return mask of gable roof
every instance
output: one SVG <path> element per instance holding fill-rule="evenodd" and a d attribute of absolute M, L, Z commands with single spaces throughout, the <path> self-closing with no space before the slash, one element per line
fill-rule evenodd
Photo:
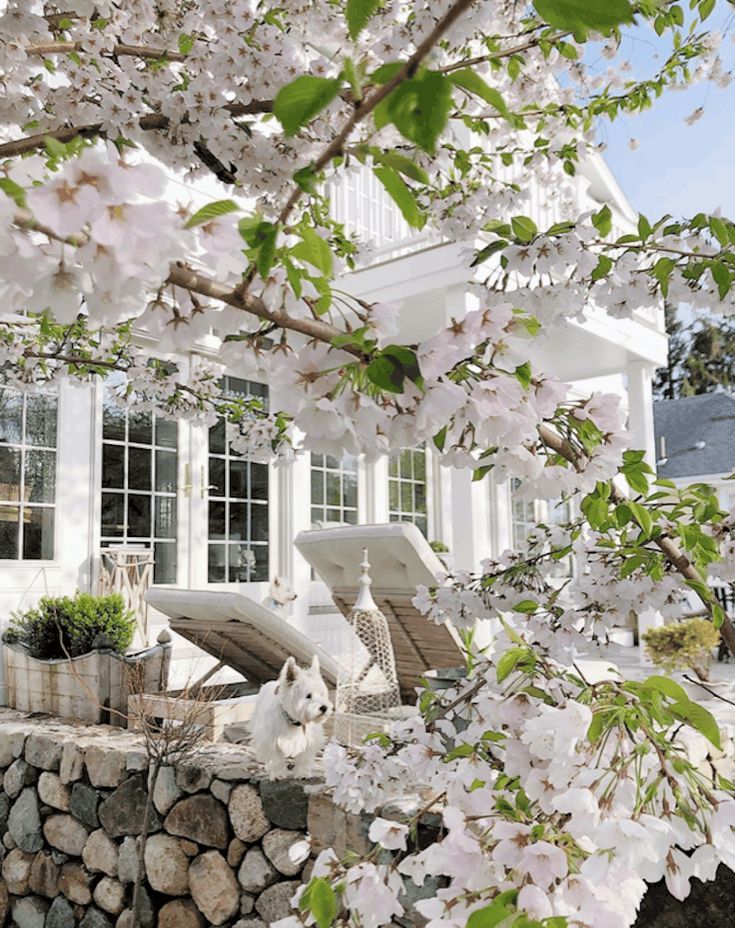
<path fill-rule="evenodd" d="M 660 401 L 653 403 L 656 444 L 656 457 L 661 458 L 660 436 L 665 437 L 665 453 L 666 463 L 657 465 L 658 476 L 670 478 L 691 477 L 720 474 L 727 475 L 735 471 L 735 396 L 725 393 L 710 393 L 695 396 Z M 697 443 L 704 443 L 703 447 L 698 448 Z"/>

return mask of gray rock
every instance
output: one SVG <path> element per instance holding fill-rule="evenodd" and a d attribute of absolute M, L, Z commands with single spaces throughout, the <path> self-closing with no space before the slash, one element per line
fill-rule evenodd
<path fill-rule="evenodd" d="M 166 903 L 160 910 L 158 916 L 158 928 L 204 928 L 204 918 L 191 900 L 177 900 Z"/>
<path fill-rule="evenodd" d="M 62 896 L 58 896 L 53 901 L 46 917 L 45 928 L 74 928 L 75 924 L 75 918 L 73 909 L 69 902 Z"/>
<path fill-rule="evenodd" d="M 47 851 L 40 851 L 36 855 L 31 866 L 29 878 L 29 888 L 32 893 L 54 899 L 59 893 L 59 884 L 60 868 L 53 860 L 51 853 Z"/>
<path fill-rule="evenodd" d="M 118 879 L 123 883 L 132 883 L 136 881 L 138 870 L 138 843 L 141 839 L 130 836 L 126 836 L 119 847 L 118 860 Z"/>
<path fill-rule="evenodd" d="M 59 770 L 62 751 L 63 742 L 58 736 L 40 732 L 34 732 L 27 737 L 25 744 L 25 758 L 28 763 L 37 768 L 53 771 Z"/>
<path fill-rule="evenodd" d="M 7 829 L 8 816 L 10 811 L 11 801 L 10 797 L 3 792 L 0 792 L 0 834 L 4 834 Z"/>
<path fill-rule="evenodd" d="M 138 835 L 142 833 L 147 801 L 144 776 L 136 774 L 125 781 L 99 806 L 98 815 L 100 822 L 109 835 L 115 838 L 127 835 Z M 160 820 L 151 803 L 148 815 L 148 832 L 152 833 L 160 829 Z"/>
<path fill-rule="evenodd" d="M 125 753 L 103 744 L 92 744 L 87 747 L 85 753 L 85 760 L 87 771 L 91 784 L 96 787 L 114 788 L 120 785 L 126 775 L 126 758 Z"/>
<path fill-rule="evenodd" d="M 251 914 L 254 908 L 255 897 L 247 893 L 242 893 L 240 899 L 240 914 L 244 916 Z"/>
<path fill-rule="evenodd" d="M 262 842 L 263 850 L 266 856 L 277 870 L 285 876 L 295 876 L 303 869 L 304 861 L 294 863 L 289 856 L 289 849 L 298 841 L 303 840 L 303 833 L 291 831 L 275 829 L 265 835 Z"/>
<path fill-rule="evenodd" d="M 8 886 L 4 883 L 0 881 L 0 925 L 4 925 L 6 923 L 10 905 L 10 900 Z"/>
<path fill-rule="evenodd" d="M 229 797 L 233 788 L 233 784 L 216 778 L 212 783 L 210 789 L 211 793 L 219 800 L 226 805 L 229 801 Z"/>
<path fill-rule="evenodd" d="M 44 822 L 43 833 L 48 844 L 66 854 L 77 857 L 81 855 L 89 835 L 88 829 L 69 814 L 56 814 L 48 817 Z"/>
<path fill-rule="evenodd" d="M 195 859 L 189 869 L 189 880 L 191 896 L 199 910 L 204 916 L 208 924 L 216 926 L 222 925 L 235 915 L 239 908 L 239 887 L 234 875 L 221 854 L 217 851 L 208 851 Z"/>
<path fill-rule="evenodd" d="M 29 786 L 36 782 L 38 772 L 34 769 L 21 758 L 19 758 L 11 764 L 5 772 L 3 780 L 3 790 L 11 799 L 15 799 L 20 793 L 25 786 Z"/>
<path fill-rule="evenodd" d="M 65 784 L 68 784 L 78 780 L 82 777 L 84 770 L 84 761 L 85 755 L 84 748 L 75 741 L 70 740 L 64 743 L 62 750 L 59 773 L 61 781 Z"/>
<path fill-rule="evenodd" d="M 155 921 L 155 914 L 152 900 L 145 886 L 140 886 L 139 909 L 139 919 L 141 928 L 153 928 Z"/>
<path fill-rule="evenodd" d="M 233 924 L 232 928 L 269 928 L 262 919 L 255 917 L 243 918 Z"/>
<path fill-rule="evenodd" d="M 27 892 L 31 868 L 35 856 L 14 848 L 6 856 L 2 864 L 2 875 L 9 892 L 14 895 L 23 895 Z"/>
<path fill-rule="evenodd" d="M 229 834 L 227 814 L 225 807 L 211 795 L 203 793 L 185 798 L 174 805 L 164 821 L 164 828 L 171 834 L 186 838 L 209 847 L 225 849 L 229 842 Z"/>
<path fill-rule="evenodd" d="M 186 792 L 191 793 L 195 793 L 209 788 L 213 778 L 212 772 L 203 767 L 193 764 L 177 769 L 176 782 L 179 787 Z"/>
<path fill-rule="evenodd" d="M 118 850 L 117 846 L 102 829 L 97 829 L 88 836 L 82 852 L 82 859 L 89 872 L 101 872 L 110 877 L 116 877 L 118 873 Z"/>
<path fill-rule="evenodd" d="M 128 773 L 142 772 L 147 771 L 149 767 L 149 760 L 145 750 L 141 748 L 137 750 L 131 750 L 126 753 L 126 769 Z"/>
<path fill-rule="evenodd" d="M 248 892 L 257 894 L 273 883 L 278 879 L 278 873 L 265 856 L 259 847 L 253 847 L 247 851 L 238 872 L 238 879 L 243 889 Z"/>
<path fill-rule="evenodd" d="M 73 784 L 69 807 L 72 814 L 89 828 L 94 829 L 99 828 L 98 808 L 102 797 L 96 789 L 83 782 L 78 781 Z"/>
<path fill-rule="evenodd" d="M 52 859 L 58 866 L 62 866 L 69 860 L 69 856 L 60 851 L 53 849 L 51 852 Z"/>
<path fill-rule="evenodd" d="M 78 905 L 86 905 L 91 901 L 92 895 L 91 887 L 92 881 L 92 876 L 81 864 L 70 862 L 62 866 L 59 884 L 60 892 L 71 902 Z"/>
<path fill-rule="evenodd" d="M 40 899 L 36 897 L 25 897 L 14 900 L 11 907 L 11 917 L 13 925 L 17 928 L 44 928 L 45 921 L 47 912 L 49 908 L 49 902 L 44 899 Z"/>
<path fill-rule="evenodd" d="M 254 787 L 248 784 L 241 784 L 234 788 L 230 797 L 228 808 L 230 818 L 235 835 L 246 843 L 252 843 L 260 839 L 270 828 L 270 823 L 265 814 L 259 793 Z"/>
<path fill-rule="evenodd" d="M 189 888 L 189 859 L 182 850 L 178 841 L 174 837 L 162 834 L 150 836 L 146 843 L 144 858 L 147 878 L 148 882 L 153 889 L 171 896 L 187 895 Z"/>
<path fill-rule="evenodd" d="M 171 766 L 163 767 L 159 770 L 153 795 L 153 802 L 156 809 L 161 815 L 166 815 L 181 796 L 183 790 L 176 784 L 176 772 Z M 149 785 L 150 787 L 151 778 L 149 778 Z"/>
<path fill-rule="evenodd" d="M 193 858 L 197 856 L 201 851 L 200 846 L 195 842 L 184 838 L 180 838 L 179 841 L 180 846 L 183 851 L 188 857 Z"/>
<path fill-rule="evenodd" d="M 53 808 L 61 811 L 68 812 L 70 807 L 70 792 L 69 787 L 62 783 L 58 775 L 49 771 L 45 771 L 40 774 L 37 788 L 40 801 Z"/>
<path fill-rule="evenodd" d="M 269 820 L 279 828 L 291 830 L 302 830 L 307 828 L 308 797 L 303 786 L 297 782 L 290 780 L 273 781 L 269 780 L 261 780 L 259 785 L 260 795 L 265 813 Z"/>
<path fill-rule="evenodd" d="M 285 881 L 274 884 L 263 891 L 257 899 L 255 905 L 256 910 L 263 920 L 269 925 L 278 920 L 295 913 L 291 905 L 291 900 L 300 885 L 299 881 Z"/>
<path fill-rule="evenodd" d="M 119 882 L 105 875 L 97 884 L 94 890 L 93 897 L 95 903 L 99 908 L 108 913 L 114 915 L 119 915 L 125 907 L 125 903 L 126 891 L 124 886 Z"/>
<path fill-rule="evenodd" d="M 41 830 L 41 822 L 37 794 L 35 789 L 29 786 L 23 789 L 10 810 L 8 818 L 8 830 L 17 847 L 32 854 L 43 847 L 43 836 Z"/>
<path fill-rule="evenodd" d="M 0 768 L 6 768 L 11 765 L 16 758 L 20 757 L 23 753 L 26 737 L 27 725 L 17 728 L 5 728 L 0 734 Z"/>
<path fill-rule="evenodd" d="M 7 850 L 12 850 L 16 848 L 15 842 L 10 833 L 11 832 L 6 832 L 3 837 L 3 847 Z"/>
<path fill-rule="evenodd" d="M 89 907 L 84 916 L 79 923 L 79 928 L 112 928 L 112 923 L 109 917 L 100 910 L 94 907 Z"/>

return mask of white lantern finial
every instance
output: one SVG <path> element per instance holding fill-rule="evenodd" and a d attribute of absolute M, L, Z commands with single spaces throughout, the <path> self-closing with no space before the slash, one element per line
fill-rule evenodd
<path fill-rule="evenodd" d="M 378 608 L 375 602 L 370 589 L 372 582 L 369 573 L 370 565 L 368 558 L 368 550 L 366 546 L 363 550 L 363 560 L 360 565 L 361 573 L 357 598 L 354 606 L 354 610 L 358 611 L 374 611 Z"/>

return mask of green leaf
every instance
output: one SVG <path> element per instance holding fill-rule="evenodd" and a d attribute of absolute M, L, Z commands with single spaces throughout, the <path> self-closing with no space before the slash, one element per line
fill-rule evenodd
<path fill-rule="evenodd" d="M 322 78 L 309 75 L 302 75 L 280 89 L 276 95 L 273 105 L 273 112 L 282 125 L 287 136 L 293 135 L 307 124 L 337 96 L 341 83 L 338 79 Z"/>
<path fill-rule="evenodd" d="M 421 184 L 429 184 L 429 179 L 427 172 L 414 161 L 410 158 L 393 151 L 383 152 L 379 149 L 373 148 L 370 151 L 374 161 L 390 168 Z"/>
<path fill-rule="evenodd" d="M 239 210 L 241 208 L 233 201 L 228 199 L 213 202 L 208 204 L 197 211 L 185 224 L 185 228 L 188 229 L 204 223 L 210 220 Z"/>
<path fill-rule="evenodd" d="M 520 662 L 525 658 L 528 653 L 527 649 L 521 648 L 512 648 L 505 652 L 498 661 L 496 669 L 496 674 L 497 682 L 501 683 L 510 675 Z"/>
<path fill-rule="evenodd" d="M 26 194 L 24 188 L 9 178 L 0 176 L 0 189 L 20 207 L 24 207 L 26 202 Z"/>
<path fill-rule="evenodd" d="M 306 906 L 315 919 L 318 928 L 329 928 L 336 917 L 338 909 L 336 896 L 330 884 L 324 878 L 314 877 L 307 888 L 308 896 Z"/>
<path fill-rule="evenodd" d="M 345 57 L 343 68 L 344 77 L 350 85 L 350 87 L 356 100 L 361 100 L 363 95 L 361 81 L 354 63 L 350 57 Z"/>
<path fill-rule="evenodd" d="M 513 606 L 513 611 L 525 614 L 533 614 L 538 610 L 539 606 L 537 602 L 533 600 L 527 599 L 521 601 Z"/>
<path fill-rule="evenodd" d="M 627 504 L 634 518 L 645 534 L 645 535 L 650 536 L 653 525 L 653 520 L 647 508 L 639 503 L 632 501 L 628 501 Z"/>
<path fill-rule="evenodd" d="M 178 47 L 181 54 L 187 55 L 192 50 L 194 43 L 194 37 L 183 32 L 178 39 Z"/>
<path fill-rule="evenodd" d="M 447 123 L 452 104 L 452 84 L 448 78 L 437 72 L 426 70 L 411 79 L 403 82 L 394 90 L 377 106 L 374 112 L 375 126 L 379 128 L 392 123 L 404 137 L 429 153 L 434 153 L 438 139 Z"/>
<path fill-rule="evenodd" d="M 356 39 L 359 34 L 379 8 L 381 4 L 381 0 L 347 0 L 346 9 L 346 15 L 348 26 L 348 32 L 351 39 Z"/>
<path fill-rule="evenodd" d="M 719 750 L 721 749 L 720 731 L 714 716 L 706 709 L 698 703 L 687 699 L 679 701 L 668 707 L 670 712 L 676 717 L 685 722 L 698 731 Z"/>
<path fill-rule="evenodd" d="M 479 97 L 492 106 L 505 117 L 510 117 L 510 112 L 501 94 L 496 89 L 489 86 L 479 74 L 469 68 L 465 68 L 454 72 L 450 75 L 450 79 L 453 84 Z"/>
<path fill-rule="evenodd" d="M 658 675 L 652 675 L 643 682 L 643 686 L 657 691 L 677 702 L 688 702 L 689 698 L 684 688 L 669 677 Z"/>
<path fill-rule="evenodd" d="M 648 481 L 644 475 L 639 470 L 627 470 L 623 467 L 623 472 L 627 481 L 633 490 L 643 495 L 647 494 L 649 488 Z"/>
<path fill-rule="evenodd" d="M 263 280 L 267 279 L 275 259 L 277 234 L 278 229 L 276 225 L 269 223 L 263 223 L 263 240 L 258 250 L 258 254 L 256 260 L 256 266 L 259 274 Z"/>
<path fill-rule="evenodd" d="M 602 713 L 599 712 L 594 714 L 587 731 L 587 739 L 591 744 L 595 744 L 600 738 L 604 729 L 604 723 Z"/>
<path fill-rule="evenodd" d="M 534 0 L 534 5 L 539 16 L 551 25 L 565 31 L 571 31 L 579 40 L 584 40 L 590 31 L 608 36 L 617 26 L 633 22 L 633 9 L 628 0 Z"/>
<path fill-rule="evenodd" d="M 293 178 L 300 188 L 310 194 L 316 194 L 318 190 L 317 180 L 317 176 L 312 166 L 308 166 L 299 169 L 293 174 Z"/>
<path fill-rule="evenodd" d="M 721 300 L 725 298 L 729 291 L 732 283 L 732 276 L 730 271 L 723 263 L 717 262 L 713 262 L 711 268 L 712 275 L 718 287 L 718 293 Z"/>
<path fill-rule="evenodd" d="M 388 345 L 383 349 L 382 354 L 388 357 L 401 367 L 405 376 L 410 380 L 420 386 L 424 383 L 416 354 L 413 350 L 405 346 L 399 345 Z"/>
<path fill-rule="evenodd" d="M 511 228 L 513 233 L 517 239 L 524 243 L 530 242 L 536 235 L 538 231 L 535 222 L 527 216 L 516 216 L 511 219 Z"/>
<path fill-rule="evenodd" d="M 389 167 L 376 167 L 372 171 L 398 207 L 403 217 L 412 228 L 420 229 L 425 225 L 426 217 L 420 209 L 413 193 L 400 177 L 396 171 Z"/>
<path fill-rule="evenodd" d="M 390 357 L 382 354 L 370 362 L 366 369 L 366 374 L 371 383 L 385 391 L 396 393 L 402 393 L 405 376 L 403 369 L 399 363 Z"/>
<path fill-rule="evenodd" d="M 312 229 L 307 226 L 302 226 L 300 230 L 302 241 L 291 249 L 291 254 L 295 257 L 309 263 L 327 277 L 331 277 L 333 266 L 333 257 L 331 249 L 328 243 Z"/>
<path fill-rule="evenodd" d="M 511 914 L 509 908 L 504 904 L 497 900 L 489 905 L 475 911 L 470 915 L 466 923 L 466 928 L 494 928 Z"/>
<path fill-rule="evenodd" d="M 592 216 L 592 222 L 602 238 L 608 237 L 612 229 L 612 212 L 606 203 L 597 213 Z"/>
<path fill-rule="evenodd" d="M 518 380 L 527 391 L 530 387 L 532 379 L 532 371 L 530 363 L 527 361 L 515 368 L 515 375 Z"/>

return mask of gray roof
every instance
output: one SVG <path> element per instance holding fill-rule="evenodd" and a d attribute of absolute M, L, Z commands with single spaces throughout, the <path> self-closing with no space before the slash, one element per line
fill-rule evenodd
<path fill-rule="evenodd" d="M 666 463 L 656 465 L 659 477 L 678 478 L 720 474 L 727 475 L 735 471 L 735 396 L 724 393 L 710 393 L 695 396 L 659 401 L 653 404 L 656 441 L 656 457 L 661 458 L 660 437 L 665 436 Z M 705 447 L 697 448 L 697 444 L 703 442 Z"/>

